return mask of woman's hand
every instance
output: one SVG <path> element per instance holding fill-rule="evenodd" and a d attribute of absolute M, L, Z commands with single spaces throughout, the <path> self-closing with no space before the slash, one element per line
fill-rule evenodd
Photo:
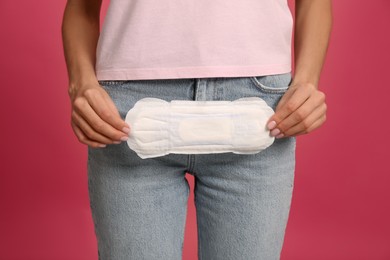
<path fill-rule="evenodd" d="M 87 84 L 80 87 L 69 86 L 68 93 L 71 99 L 72 106 L 71 119 L 71 125 L 73 130 L 80 142 L 95 148 L 98 147 L 104 147 L 108 144 L 117 144 L 127 140 L 130 129 L 129 125 L 123 121 L 114 103 L 106 91 L 97 83 L 93 83 L 91 84 Z"/>
<path fill-rule="evenodd" d="M 267 121 L 267 126 L 271 131 L 271 135 L 277 138 L 300 135 L 308 133 L 321 126 L 325 122 L 327 106 L 325 102 L 325 94 L 317 89 L 315 85 L 307 83 L 298 83 L 291 86 L 282 97 L 275 110 L 275 114 Z"/>
<path fill-rule="evenodd" d="M 62 35 L 65 58 L 68 72 L 69 84 L 69 88 L 68 93 L 71 99 L 72 106 L 71 117 L 71 125 L 79 141 L 92 147 L 104 147 L 108 144 L 117 143 L 127 140 L 130 127 L 122 120 L 118 111 L 108 93 L 100 86 L 96 76 L 95 66 L 96 64 L 96 48 L 100 31 L 100 19 L 101 1 L 97 0 L 68 0 L 66 6 L 64 13 L 62 27 Z"/>
<path fill-rule="evenodd" d="M 271 135 L 278 138 L 292 136 L 309 133 L 321 126 L 326 121 L 326 114 L 327 106 L 325 102 L 325 94 L 317 88 L 329 41 L 332 25 L 332 0 L 313 1 L 295 0 L 295 7 L 294 53 L 295 65 L 293 81 L 291 85 L 279 102 L 275 110 L 275 114 L 269 119 L 267 126 L 271 131 Z"/>

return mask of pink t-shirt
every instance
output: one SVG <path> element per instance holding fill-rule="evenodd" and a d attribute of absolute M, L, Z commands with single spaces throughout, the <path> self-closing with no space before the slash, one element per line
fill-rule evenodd
<path fill-rule="evenodd" d="M 96 73 L 98 80 L 162 79 L 175 78 L 228 77 L 237 77 L 256 76 L 286 73 L 291 71 L 291 44 L 293 19 L 286 0 L 111 0 L 106 14 L 97 46 Z"/>

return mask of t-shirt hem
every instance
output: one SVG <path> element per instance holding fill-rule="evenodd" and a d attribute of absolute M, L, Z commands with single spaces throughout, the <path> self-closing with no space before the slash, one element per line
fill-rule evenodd
<path fill-rule="evenodd" d="M 96 75 L 98 80 L 130 80 L 153 79 L 197 78 L 224 77 L 249 77 L 269 75 L 279 74 L 291 72 L 291 64 L 276 64 L 278 65 L 264 66 L 245 66 L 235 67 L 230 66 L 210 67 L 211 66 L 203 67 L 189 67 L 167 68 L 140 68 L 134 69 L 96 70 Z"/>

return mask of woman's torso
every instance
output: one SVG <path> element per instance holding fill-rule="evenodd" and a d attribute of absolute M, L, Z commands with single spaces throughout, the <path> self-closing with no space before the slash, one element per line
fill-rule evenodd
<path fill-rule="evenodd" d="M 120 80 L 145 79 L 223 77 L 258 76 L 291 72 L 291 44 L 293 20 L 286 0 L 158 0 L 111 0 L 104 22 L 97 46 L 96 72 L 98 80 Z"/>

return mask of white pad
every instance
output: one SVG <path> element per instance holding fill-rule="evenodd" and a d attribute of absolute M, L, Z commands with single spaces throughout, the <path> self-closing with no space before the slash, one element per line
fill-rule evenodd
<path fill-rule="evenodd" d="M 183 154 L 199 154 L 232 152 L 239 154 L 254 154 L 263 150 L 272 144 L 275 138 L 269 134 L 266 123 L 274 111 L 263 99 L 256 97 L 238 99 L 234 101 L 197 101 L 175 100 L 169 102 L 155 98 L 144 98 L 138 101 L 133 108 L 128 111 L 125 120 L 131 128 L 127 145 L 143 159 L 166 155 L 170 153 Z"/>

